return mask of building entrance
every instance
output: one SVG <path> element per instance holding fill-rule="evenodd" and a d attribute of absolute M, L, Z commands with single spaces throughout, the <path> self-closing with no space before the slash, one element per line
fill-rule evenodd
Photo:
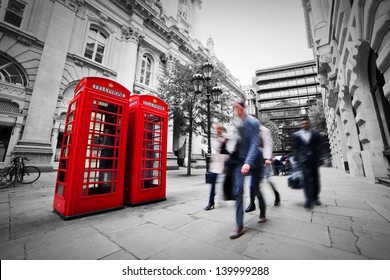
<path fill-rule="evenodd" d="M 8 126 L 0 125 L 0 162 L 4 162 L 5 160 L 6 155 L 12 132 L 12 126 Z"/>

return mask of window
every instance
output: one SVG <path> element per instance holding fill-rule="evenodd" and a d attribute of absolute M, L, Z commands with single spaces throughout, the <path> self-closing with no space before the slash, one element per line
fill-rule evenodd
<path fill-rule="evenodd" d="M 146 55 L 143 55 L 141 64 L 141 68 L 140 81 L 141 83 L 146 85 L 149 86 L 151 85 L 152 64 L 152 62 L 151 58 Z"/>
<path fill-rule="evenodd" d="M 108 36 L 99 29 L 91 25 L 88 35 L 85 51 L 84 56 L 95 61 L 99 63 L 103 62 L 104 53 L 107 45 L 108 37 Z"/>
<path fill-rule="evenodd" d="M 4 21 L 13 25 L 20 28 L 23 17 L 24 10 L 26 5 L 24 2 L 16 0 L 9 0 L 6 10 L 5 14 Z"/>
<path fill-rule="evenodd" d="M 18 66 L 16 62 L 12 61 L 4 56 L 3 57 L 0 53 L 0 81 L 13 84 L 22 86 L 26 86 L 27 84 L 27 78 L 22 69 Z"/>

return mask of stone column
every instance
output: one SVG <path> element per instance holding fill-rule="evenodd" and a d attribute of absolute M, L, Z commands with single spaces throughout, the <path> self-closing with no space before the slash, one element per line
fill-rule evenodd
<path fill-rule="evenodd" d="M 123 41 L 121 51 L 121 59 L 118 70 L 118 75 L 116 81 L 124 86 L 129 90 L 133 92 L 137 60 L 137 54 L 139 41 L 144 37 L 141 31 L 133 26 L 122 26 L 122 37 Z"/>
<path fill-rule="evenodd" d="M 52 150 L 50 142 L 58 96 L 70 41 L 77 11 L 79 6 L 83 4 L 84 0 L 68 0 L 66 1 L 54 1 L 51 17 L 49 24 L 41 59 L 31 98 L 26 121 L 22 137 L 14 151 L 15 154 L 22 154 L 31 158 L 31 162 L 44 170 L 52 170 L 51 160 L 52 154 Z"/>

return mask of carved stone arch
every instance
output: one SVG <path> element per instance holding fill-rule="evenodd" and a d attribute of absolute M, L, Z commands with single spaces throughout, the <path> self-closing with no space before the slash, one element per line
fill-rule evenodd
<path fill-rule="evenodd" d="M 100 27 L 105 31 L 111 35 L 115 33 L 116 33 L 116 28 L 112 25 L 109 22 L 109 18 L 105 13 L 101 12 L 100 11 L 98 15 L 88 12 L 87 15 L 87 17 L 90 23 Z"/>
<path fill-rule="evenodd" d="M 58 106 L 57 117 L 59 120 L 59 117 L 64 111 L 66 114 L 69 103 L 73 97 L 74 95 L 74 90 L 77 85 L 79 81 L 80 80 L 76 80 L 67 84 L 64 89 L 61 93 L 61 97 Z"/>
<path fill-rule="evenodd" d="M 62 93 L 63 99 L 67 99 L 70 100 L 72 99 L 74 94 L 74 90 L 77 85 L 79 81 L 80 80 L 78 80 L 70 82 L 68 85 L 67 85 Z"/>
<path fill-rule="evenodd" d="M 67 110 L 63 108 L 60 108 L 58 112 L 58 121 L 61 121 L 65 122 L 67 113 Z"/>

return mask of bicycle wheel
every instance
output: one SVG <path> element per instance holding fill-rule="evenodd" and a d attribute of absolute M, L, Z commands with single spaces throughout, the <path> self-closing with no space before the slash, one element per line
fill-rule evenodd
<path fill-rule="evenodd" d="M 34 182 L 39 179 L 41 172 L 39 168 L 34 166 L 25 166 L 24 169 L 19 171 L 18 182 L 22 184 L 29 184 Z"/>
<path fill-rule="evenodd" d="M 0 189 L 9 187 L 14 184 L 15 180 L 14 172 L 13 172 L 12 168 L 8 168 L 2 171 L 1 170 L 0 177 Z"/>

